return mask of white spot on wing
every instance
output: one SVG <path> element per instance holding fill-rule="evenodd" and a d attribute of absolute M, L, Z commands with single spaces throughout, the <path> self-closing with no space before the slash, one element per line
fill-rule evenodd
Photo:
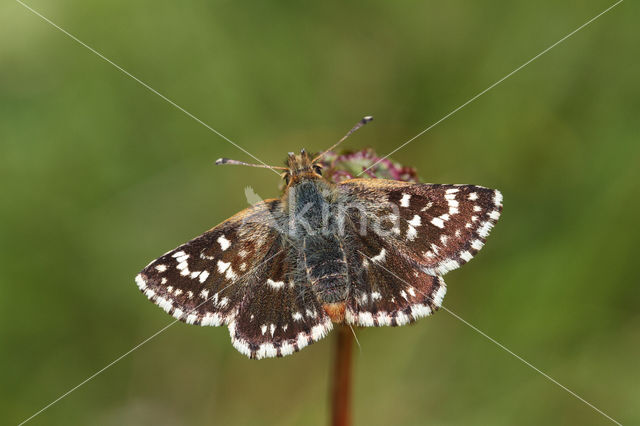
<path fill-rule="evenodd" d="M 411 195 L 409 194 L 403 193 L 400 202 L 400 206 L 403 207 L 409 207 L 409 201 L 411 197 Z"/>
<path fill-rule="evenodd" d="M 412 241 L 416 238 L 417 234 L 417 230 L 412 226 L 409 226 L 407 230 L 407 234 L 406 236 L 407 240 Z"/>
<path fill-rule="evenodd" d="M 298 334 L 297 342 L 299 350 L 307 346 L 308 344 L 308 339 L 307 335 L 303 332 L 302 332 Z"/>
<path fill-rule="evenodd" d="M 280 289 L 284 286 L 284 282 L 282 281 L 274 281 L 270 279 L 267 279 L 267 284 L 273 288 L 276 289 Z"/>
<path fill-rule="evenodd" d="M 277 356 L 277 350 L 273 344 L 271 343 L 265 343 L 261 344 L 257 352 L 256 353 L 256 358 L 259 359 L 267 357 L 273 357 Z"/>
<path fill-rule="evenodd" d="M 459 264 L 456 260 L 450 259 L 446 259 L 439 264 L 436 269 L 437 273 L 443 275 L 448 272 L 455 269 L 459 268 Z"/>
<path fill-rule="evenodd" d="M 216 313 L 208 313 L 202 318 L 201 322 L 201 326 L 219 326 L 221 325 L 223 321 L 222 317 Z"/>
<path fill-rule="evenodd" d="M 490 222 L 486 221 L 488 222 L 484 222 L 478 230 L 478 234 L 480 237 L 485 238 L 487 237 L 493 225 Z"/>
<path fill-rule="evenodd" d="M 169 312 L 171 310 L 172 306 L 172 301 L 159 296 L 156 300 L 156 304 L 162 308 L 165 312 Z"/>
<path fill-rule="evenodd" d="M 439 228 L 444 228 L 444 223 L 442 219 L 438 217 L 436 217 L 431 220 L 431 222 L 432 224 Z"/>
<path fill-rule="evenodd" d="M 231 243 L 228 239 L 226 239 L 224 235 L 221 235 L 217 240 L 217 241 L 220 245 L 223 252 L 224 251 L 228 249 L 230 247 Z"/>
<path fill-rule="evenodd" d="M 421 210 L 421 212 L 423 212 L 429 209 L 433 206 L 433 201 L 432 203 L 431 201 L 427 203 Z"/>
<path fill-rule="evenodd" d="M 429 306 L 422 304 L 416 304 L 411 306 L 411 311 L 412 315 L 414 318 L 418 318 L 427 316 L 431 314 L 431 309 Z"/>
<path fill-rule="evenodd" d="M 295 349 L 293 345 L 287 342 L 285 342 L 281 345 L 280 350 L 281 354 L 284 356 L 290 355 L 294 353 L 295 351 Z"/>
<path fill-rule="evenodd" d="M 140 290 L 145 290 L 146 288 L 146 284 L 141 274 L 139 274 L 135 277 L 135 281 L 137 285 Z"/>
<path fill-rule="evenodd" d="M 374 326 L 374 322 L 373 317 L 371 312 L 359 312 L 358 317 L 358 324 L 364 326 Z"/>
<path fill-rule="evenodd" d="M 383 248 L 382 248 L 379 254 L 371 258 L 372 261 L 380 263 L 384 261 L 386 256 L 386 250 Z"/>
<path fill-rule="evenodd" d="M 402 325 L 407 324 L 410 320 L 410 318 L 403 312 L 401 311 L 396 314 L 396 322 L 398 325 Z"/>
<path fill-rule="evenodd" d="M 224 262 L 220 260 L 217 263 L 217 267 L 220 274 L 224 273 L 231 264 L 230 262 Z"/>
<path fill-rule="evenodd" d="M 503 197 L 500 191 L 496 190 L 494 192 L 494 196 L 493 200 L 494 204 L 498 206 L 502 206 Z"/>
<path fill-rule="evenodd" d="M 229 267 L 226 272 L 225 277 L 229 280 L 234 281 L 237 276 L 231 267 Z"/>
<path fill-rule="evenodd" d="M 443 279 L 441 278 L 439 280 L 440 282 L 440 286 L 434 296 L 434 304 L 439 307 L 442 305 L 443 300 L 446 293 L 446 286 Z"/>

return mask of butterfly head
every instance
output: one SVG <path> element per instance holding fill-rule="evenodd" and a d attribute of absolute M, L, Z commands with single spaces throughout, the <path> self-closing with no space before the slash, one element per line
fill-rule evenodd
<path fill-rule="evenodd" d="M 283 173 L 282 175 L 286 185 L 289 186 L 293 185 L 303 179 L 322 179 L 322 165 L 315 160 L 311 159 L 305 149 L 302 149 L 299 156 L 292 152 L 288 152 L 287 165 L 288 170 Z"/>
<path fill-rule="evenodd" d="M 292 152 L 288 153 L 287 167 L 270 166 L 265 164 L 250 164 L 243 162 L 226 158 L 221 158 L 216 161 L 216 165 L 229 164 L 241 165 L 254 167 L 269 168 L 273 170 L 284 170 L 282 175 L 287 188 L 303 180 L 308 179 L 315 180 L 322 179 L 322 164 L 319 162 L 322 157 L 347 139 L 350 135 L 361 127 L 373 120 L 372 116 L 367 116 L 362 119 L 344 136 L 335 144 L 312 159 L 303 148 L 298 156 Z"/>

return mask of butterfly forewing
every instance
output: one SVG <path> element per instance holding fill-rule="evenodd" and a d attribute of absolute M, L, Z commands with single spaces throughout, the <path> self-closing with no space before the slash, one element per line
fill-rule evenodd
<path fill-rule="evenodd" d="M 267 260 L 266 256 L 269 251 L 279 240 L 279 234 L 269 225 L 270 211 L 278 208 L 279 200 L 270 200 L 258 204 L 236 215 L 207 232 L 171 251 L 150 263 L 136 278 L 138 286 L 148 298 L 179 320 L 192 324 L 216 326 L 229 323 L 235 315 L 238 307 L 244 296 L 247 284 L 254 278 L 254 270 Z M 251 234 L 255 238 L 242 238 L 243 234 Z"/>
<path fill-rule="evenodd" d="M 499 191 L 478 186 L 468 185 L 415 184 L 377 179 L 354 179 L 338 185 L 359 202 L 367 206 L 367 211 L 376 218 L 388 215 L 390 205 L 394 206 L 393 210 L 399 216 L 393 229 L 386 237 L 387 243 L 400 253 L 410 258 L 423 267 L 424 271 L 432 275 L 443 275 L 469 261 L 483 246 L 490 231 L 498 219 L 502 209 L 502 196 Z"/>

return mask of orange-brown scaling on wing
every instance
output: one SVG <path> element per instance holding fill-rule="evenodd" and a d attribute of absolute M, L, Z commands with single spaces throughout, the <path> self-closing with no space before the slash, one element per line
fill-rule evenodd
<path fill-rule="evenodd" d="M 323 308 L 327 314 L 331 319 L 333 323 L 343 323 L 345 317 L 346 303 L 342 302 L 338 303 L 333 303 L 323 304 Z"/>

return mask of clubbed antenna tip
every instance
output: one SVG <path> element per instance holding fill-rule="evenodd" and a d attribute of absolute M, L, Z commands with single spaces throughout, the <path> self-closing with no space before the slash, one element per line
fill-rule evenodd
<path fill-rule="evenodd" d="M 350 136 L 354 132 L 366 124 L 373 120 L 373 116 L 365 116 L 352 128 L 336 143 L 328 149 L 323 152 L 313 159 L 312 163 L 314 163 L 327 153 L 335 148 Z"/>
<path fill-rule="evenodd" d="M 220 158 L 215 161 L 215 165 L 223 165 L 227 164 L 232 165 L 238 165 L 254 167 L 265 168 L 284 170 L 289 170 L 285 167 L 275 166 L 271 166 L 264 164 L 252 164 L 226 158 Z"/>

